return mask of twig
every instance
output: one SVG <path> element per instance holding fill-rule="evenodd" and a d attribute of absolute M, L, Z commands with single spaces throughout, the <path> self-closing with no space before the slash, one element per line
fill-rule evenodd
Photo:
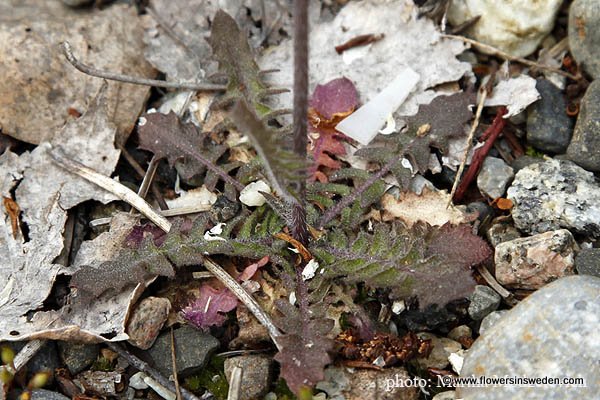
<path fill-rule="evenodd" d="M 166 232 L 170 230 L 171 224 L 167 219 L 156 212 L 149 204 L 130 189 L 118 182 L 83 165 L 76 161 L 69 159 L 62 151 L 59 147 L 58 147 L 48 153 L 56 164 L 67 170 L 80 176 L 106 190 L 132 206 Z"/>
<path fill-rule="evenodd" d="M 172 366 L 173 378 L 175 386 L 176 392 L 176 400 L 182 400 L 181 394 L 178 377 L 177 370 L 175 343 L 174 331 L 172 326 L 170 329 L 170 336 L 171 354 Z"/>
<path fill-rule="evenodd" d="M 235 366 L 232 371 L 230 379 L 227 400 L 239 400 L 240 396 L 241 386 L 243 373 L 243 369 L 239 366 Z"/>
<path fill-rule="evenodd" d="M 557 68 L 546 65 L 520 57 L 516 57 L 497 48 L 466 37 L 456 35 L 442 34 L 441 36 L 445 38 L 459 40 L 472 45 L 482 50 L 507 60 L 521 63 L 530 67 L 545 70 L 559 74 L 573 80 L 577 80 L 581 79 L 581 76 L 577 76 Z"/>
<path fill-rule="evenodd" d="M 477 270 L 489 286 L 495 290 L 506 302 L 508 304 L 512 306 L 516 305 L 518 302 L 514 297 L 512 293 L 507 290 L 497 282 L 497 281 L 487 269 L 484 265 L 477 266 Z"/>
<path fill-rule="evenodd" d="M 485 158 L 489 152 L 495 141 L 502 131 L 507 121 L 502 116 L 507 112 L 506 107 L 499 107 L 496 115 L 491 126 L 485 131 L 482 137 L 485 142 L 483 146 L 478 149 L 473 156 L 472 162 L 464 178 L 460 183 L 455 193 L 453 201 L 457 201 L 462 199 L 469 185 L 473 181 L 482 165 Z"/>
<path fill-rule="evenodd" d="M 488 92 L 484 86 L 483 89 L 480 100 L 477 107 L 475 118 L 468 136 L 467 141 L 467 146 L 464 153 L 463 158 L 460 165 L 455 178 L 450 194 L 449 200 L 446 208 L 449 208 L 452 203 L 452 199 L 455 193 L 459 183 L 467 161 L 469 152 L 471 149 L 474 136 L 480 121 L 480 119 L 484 105 L 485 100 Z"/>
<path fill-rule="evenodd" d="M 278 349 L 281 350 L 281 346 L 277 338 L 282 335 L 279 330 L 273 323 L 270 318 L 261 308 L 254 298 L 230 275 L 219 265 L 211 259 L 207 257 L 201 257 L 200 262 L 222 283 L 233 293 L 238 297 L 238 298 L 268 331 L 271 338 Z"/>
<path fill-rule="evenodd" d="M 395 157 L 386 163 L 377 173 L 370 175 L 367 180 L 350 194 L 342 199 L 334 206 L 328 209 L 326 213 L 322 216 L 317 225 L 317 229 L 322 230 L 325 226 L 328 223 L 339 214 L 348 206 L 352 203 L 366 190 L 379 179 L 389 172 L 402 157 Z"/>
<path fill-rule="evenodd" d="M 188 206 L 156 211 L 159 214 L 164 217 L 170 217 L 193 214 L 209 211 L 213 207 L 205 204 L 198 204 L 193 206 Z M 110 224 L 112 217 L 104 217 L 95 219 L 89 222 L 89 227 L 96 227 L 104 225 Z"/>
<path fill-rule="evenodd" d="M 145 173 L 141 184 L 138 190 L 138 194 L 141 198 L 145 198 L 148 192 L 148 190 L 152 183 L 154 177 L 157 170 L 160 159 L 154 154 L 151 159 L 149 163 Z"/>
<path fill-rule="evenodd" d="M 120 344 L 109 342 L 108 345 L 111 349 L 117 353 L 138 370 L 146 373 L 163 386 L 175 393 L 176 389 L 174 384 L 165 377 L 159 372 L 148 364 L 137 357 L 128 351 Z M 189 400 L 199 400 L 199 398 L 184 388 L 181 388 L 181 393 L 184 399 Z"/>
<path fill-rule="evenodd" d="M 71 46 L 67 41 L 62 43 L 63 52 L 67 60 L 77 69 L 85 74 L 110 80 L 141 85 L 168 88 L 201 91 L 222 91 L 226 89 L 226 85 L 195 82 L 173 82 L 135 77 L 117 73 L 96 69 L 80 62 L 74 55 Z"/>
<path fill-rule="evenodd" d="M 125 159 L 140 177 L 143 179 L 145 178 L 146 172 L 126 149 L 123 145 L 117 144 L 117 146 Z M 162 195 L 153 181 L 150 186 L 152 193 L 156 199 L 161 210 L 167 210 L 168 207 Z M 138 195 L 140 192 L 138 189 Z M 140 197 L 145 197 L 144 195 Z"/>

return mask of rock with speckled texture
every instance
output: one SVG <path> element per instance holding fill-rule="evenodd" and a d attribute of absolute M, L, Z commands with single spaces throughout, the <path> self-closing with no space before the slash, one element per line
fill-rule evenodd
<path fill-rule="evenodd" d="M 597 398 L 600 391 L 600 376 L 598 372 L 600 349 L 600 287 L 600 278 L 589 276 L 572 276 L 560 279 L 535 292 L 505 314 L 499 321 L 476 340 L 465 356 L 460 376 L 500 376 L 537 378 L 550 377 L 579 377 L 585 380 L 586 387 L 574 387 L 566 385 L 546 385 L 532 386 L 504 385 L 481 387 L 457 387 L 456 397 L 468 400 L 541 399 L 545 400 L 588 399 Z"/>
<path fill-rule="evenodd" d="M 522 169 L 517 173 L 513 182 L 507 191 L 507 198 L 513 201 L 514 206 L 511 212 L 516 227 L 522 231 L 533 234 L 564 228 L 580 234 L 596 236 L 600 236 L 600 186 L 596 183 L 593 173 L 586 171 L 569 160 L 557 160 L 554 159 L 530 165 Z"/>
<path fill-rule="evenodd" d="M 568 230 L 562 229 L 528 237 L 516 239 L 498 244 L 495 249 L 496 278 L 498 282 L 511 288 L 526 289 L 537 289 L 561 277 L 574 273 L 575 254 L 578 248 L 573 236 Z"/>

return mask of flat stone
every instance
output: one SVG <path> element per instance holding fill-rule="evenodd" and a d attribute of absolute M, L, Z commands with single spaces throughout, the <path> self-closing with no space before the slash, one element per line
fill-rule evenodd
<path fill-rule="evenodd" d="M 494 311 L 499 307 L 501 300 L 501 296 L 490 287 L 483 285 L 477 285 L 473 293 L 470 297 L 470 304 L 468 310 L 469 314 L 473 320 L 481 320 L 490 313 Z"/>
<path fill-rule="evenodd" d="M 224 363 L 224 371 L 229 383 L 231 380 L 231 375 L 234 367 L 239 367 L 243 370 L 241 383 L 240 400 L 248 400 L 259 399 L 266 395 L 269 390 L 273 376 L 272 372 L 273 360 L 272 356 L 258 355 L 242 355 L 242 356 L 227 358 Z"/>
<path fill-rule="evenodd" d="M 534 386 L 508 385 L 457 388 L 456 397 L 468 400 L 542 399 L 546 400 L 587 399 L 597 398 L 600 391 L 600 381 L 598 377 L 598 356 L 600 352 L 600 340 L 598 334 L 600 327 L 600 278 L 588 276 L 570 276 L 558 280 L 537 291 L 522 301 L 479 337 L 466 354 L 460 376 L 513 377 L 525 377 L 530 378 L 557 377 L 584 378 L 586 387 L 571 387 L 567 385 L 538 385 Z"/>
<path fill-rule="evenodd" d="M 72 375 L 75 375 L 89 367 L 97 359 L 100 348 L 98 344 L 84 344 L 59 341 L 58 344 L 58 350 L 60 358 Z"/>
<path fill-rule="evenodd" d="M 505 163 L 502 159 L 487 156 L 483 163 L 477 178 L 477 185 L 481 193 L 493 199 L 503 196 L 507 186 L 513 178 L 514 174 L 512 168 Z"/>
<path fill-rule="evenodd" d="M 532 234 L 545 232 L 561 228 L 565 228 L 584 235 L 600 236 L 600 187 L 595 181 L 594 175 L 570 161 L 553 159 L 525 167 L 517 173 L 511 186 L 507 192 L 507 196 L 514 204 L 511 213 L 516 227 L 520 230 Z"/>
<path fill-rule="evenodd" d="M 198 330 L 190 326 L 186 325 L 174 331 L 175 348 L 177 363 L 177 372 L 180 377 L 185 377 L 200 371 L 205 366 L 213 352 L 218 348 L 220 344 L 218 340 L 209 334 Z M 152 359 L 155 367 L 164 375 L 168 377 L 172 374 L 171 349 L 171 343 L 170 332 L 165 332 L 157 338 L 154 344 L 147 352 Z"/>
<path fill-rule="evenodd" d="M 500 310 L 492 312 L 488 315 L 482 320 L 478 331 L 480 335 L 484 334 L 484 333 L 497 323 L 506 313 L 509 310 Z"/>
<path fill-rule="evenodd" d="M 595 79 L 600 78 L 600 59 L 597 57 L 600 52 L 600 32 L 597 28 L 600 24 L 600 11 L 597 0 L 574 0 L 569 9 L 568 35 L 570 51 L 578 63 L 583 66 L 584 70 L 588 73 Z"/>
<path fill-rule="evenodd" d="M 495 247 L 500 243 L 516 239 L 521 237 L 520 233 L 513 225 L 505 223 L 496 223 L 489 228 L 486 232 L 486 236 L 492 246 Z"/>
<path fill-rule="evenodd" d="M 515 56 L 525 57 L 534 52 L 542 41 L 553 28 L 556 15 L 562 3 L 562 0 L 540 0 L 534 1 L 512 0 L 453 0 L 448 12 L 448 20 L 455 26 L 465 22 L 477 16 L 481 19 L 465 32 L 474 39 L 498 48 Z"/>
<path fill-rule="evenodd" d="M 147 383 L 143 380 L 148 376 L 145 373 L 140 371 L 131 376 L 129 380 L 129 387 L 130 387 L 136 390 L 144 390 L 148 388 L 149 387 Z"/>
<path fill-rule="evenodd" d="M 580 275 L 590 275 L 600 277 L 600 248 L 585 248 L 580 250 L 575 259 L 575 267 L 577 271 Z"/>
<path fill-rule="evenodd" d="M 462 345 L 456 341 L 451 339 L 437 336 L 427 332 L 417 333 L 418 338 L 431 340 L 432 350 L 428 358 L 418 358 L 413 360 L 414 363 L 423 369 L 432 368 L 445 369 L 449 364 L 448 358 L 450 354 L 458 352 L 462 349 Z"/>
<path fill-rule="evenodd" d="M 568 230 L 562 229 L 502 243 L 496 246 L 495 253 L 496 277 L 499 283 L 512 288 L 525 289 L 537 289 L 561 277 L 574 274 L 574 265 L 575 253 L 578 247 L 572 235 Z"/>
<path fill-rule="evenodd" d="M 527 123 L 527 142 L 541 151 L 560 154 L 565 152 L 569 144 L 571 138 L 573 127 L 573 121 L 566 113 L 567 103 L 562 91 L 549 81 L 545 79 L 538 79 L 536 83 L 536 88 L 541 95 L 541 99 L 534 103 L 528 108 Z"/>
<path fill-rule="evenodd" d="M 566 153 L 569 159 L 576 163 L 587 170 L 596 172 L 600 172 L 600 80 L 595 80 L 588 87 L 585 94 L 580 103 L 580 109 L 574 131 L 573 136 Z"/>
<path fill-rule="evenodd" d="M 170 302 L 167 298 L 151 297 L 147 297 L 138 303 L 135 307 L 130 317 L 127 325 L 126 332 L 130 338 L 127 342 L 141 349 L 146 350 L 151 347 L 158 336 L 162 327 L 167 320 L 171 306 Z"/>

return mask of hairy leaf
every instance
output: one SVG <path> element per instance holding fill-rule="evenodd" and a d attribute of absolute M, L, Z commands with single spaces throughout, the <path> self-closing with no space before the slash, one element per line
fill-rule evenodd
<path fill-rule="evenodd" d="M 333 361 L 330 355 L 334 347 L 334 341 L 326 336 L 334 326 L 334 320 L 319 317 L 315 311 L 312 316 L 302 315 L 299 309 L 284 300 L 278 300 L 275 305 L 284 316 L 276 321 L 285 334 L 278 338 L 281 348 L 279 353 L 274 357 L 281 365 L 281 375 L 285 380 L 288 386 L 293 392 L 297 393 L 304 387 L 311 387 L 324 379 L 324 368 Z"/>
<path fill-rule="evenodd" d="M 254 147 L 261 159 L 266 173 L 271 183 L 280 196 L 289 202 L 294 202 L 294 199 L 290 193 L 289 189 L 290 183 L 303 179 L 304 161 L 291 151 L 286 149 L 286 145 L 283 140 L 283 136 L 274 130 L 267 127 L 257 116 L 252 110 L 246 100 L 238 101 L 233 109 L 231 115 L 232 120 L 240 130 L 249 136 Z"/>
<path fill-rule="evenodd" d="M 190 178 L 195 175 L 201 173 L 207 169 L 223 180 L 228 185 L 238 190 L 243 189 L 243 185 L 231 177 L 227 171 L 216 165 L 217 160 L 225 153 L 226 147 L 212 143 L 210 139 L 200 133 L 196 126 L 191 123 L 184 124 L 174 112 L 168 114 L 154 113 L 143 115 L 138 129 L 139 133 L 140 148 L 150 151 L 160 158 L 166 158 L 172 167 L 178 159 L 182 161 L 184 178 Z M 215 188 L 210 186 L 208 181 L 207 188 L 211 191 Z M 212 183 L 217 184 L 213 179 Z"/>
<path fill-rule="evenodd" d="M 395 222 L 391 224 L 376 224 L 372 232 L 362 231 L 357 233 L 350 231 L 334 230 L 312 246 L 311 251 L 325 269 L 327 276 L 333 278 L 344 276 L 348 282 L 365 282 L 369 287 L 390 289 L 392 298 L 418 296 L 422 308 L 433 303 L 445 304 L 449 301 L 469 295 L 475 283 L 471 275 L 470 267 L 483 261 L 491 255 L 491 250 L 484 240 L 471 233 L 469 226 L 451 226 L 433 227 L 424 223 L 416 223 L 410 228 L 403 224 Z"/>

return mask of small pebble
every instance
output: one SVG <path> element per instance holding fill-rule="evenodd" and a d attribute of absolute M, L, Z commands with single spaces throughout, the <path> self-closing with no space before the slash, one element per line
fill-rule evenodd
<path fill-rule="evenodd" d="M 428 358 L 419 358 L 412 361 L 420 367 L 425 369 L 430 368 L 434 368 L 443 369 L 449 366 L 449 362 L 448 357 L 453 353 L 459 352 L 462 348 L 462 345 L 456 341 L 445 337 L 439 337 L 433 334 L 425 332 L 416 334 L 420 339 L 427 339 L 431 340 L 432 350 Z"/>
<path fill-rule="evenodd" d="M 491 226 L 486 232 L 486 236 L 492 246 L 495 247 L 501 243 L 522 237 L 517 229 L 511 224 L 503 223 L 498 223 Z"/>
<path fill-rule="evenodd" d="M 504 195 L 507 186 L 513 178 L 514 174 L 512 168 L 509 166 L 501 159 L 487 156 L 483 163 L 477 178 L 477 185 L 481 193 L 493 199 L 495 199 Z"/>
<path fill-rule="evenodd" d="M 473 320 L 481 320 L 490 313 L 494 311 L 499 307 L 501 300 L 501 296 L 490 287 L 483 285 L 477 285 L 473 293 L 470 297 L 471 302 L 468 310 L 469 314 Z"/>
<path fill-rule="evenodd" d="M 273 360 L 271 356 L 259 355 L 243 355 L 241 356 L 228 358 L 225 360 L 224 367 L 226 377 L 230 382 L 232 372 L 235 366 L 242 368 L 242 378 L 239 400 L 251 400 L 261 398 L 267 394 L 272 380 L 272 370 Z"/>
<path fill-rule="evenodd" d="M 573 123 L 570 117 L 566 113 L 567 103 L 562 91 L 549 81 L 545 79 L 537 79 L 536 88 L 541 95 L 541 99 L 534 103 L 528 108 L 527 124 L 527 140 L 529 144 L 542 151 L 551 153 L 560 154 L 565 152 L 570 141 L 573 128 Z"/>
<path fill-rule="evenodd" d="M 457 341 L 461 338 L 466 337 L 472 337 L 472 330 L 469 326 L 465 325 L 459 325 L 451 330 L 448 334 L 448 338 Z"/>
<path fill-rule="evenodd" d="M 146 350 L 151 347 L 158 336 L 162 327 L 167 319 L 171 305 L 168 299 L 156 297 L 147 297 L 136 305 L 128 322 L 126 332 L 130 336 L 129 343 L 141 349 Z"/>
<path fill-rule="evenodd" d="M 143 380 L 148 376 L 145 373 L 140 371 L 131 376 L 129 380 L 129 386 L 134 389 L 137 390 L 144 390 L 148 388 L 149 387 L 147 383 Z"/>

